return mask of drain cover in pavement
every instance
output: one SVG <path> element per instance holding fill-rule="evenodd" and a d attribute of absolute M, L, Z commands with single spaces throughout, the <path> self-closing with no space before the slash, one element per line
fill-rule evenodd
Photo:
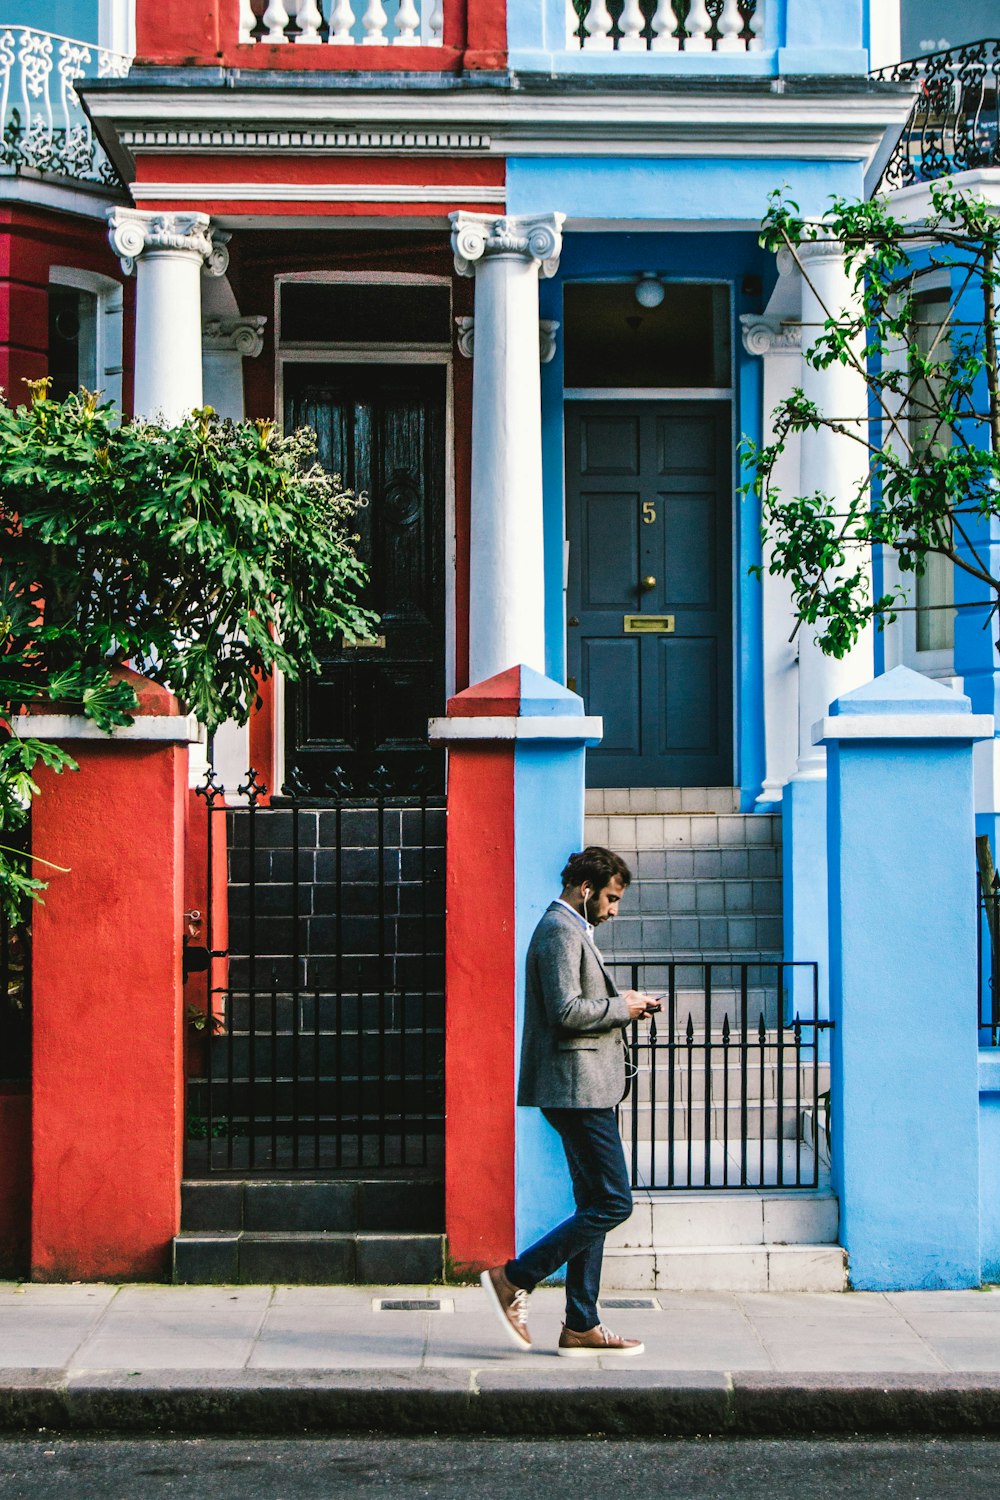
<path fill-rule="evenodd" d="M 620 1310 L 629 1309 L 660 1310 L 660 1304 L 656 1298 L 633 1298 L 601 1299 L 600 1304 L 602 1309 Z"/>
<path fill-rule="evenodd" d="M 373 1311 L 390 1311 L 453 1312 L 454 1304 L 452 1298 L 436 1299 L 423 1298 L 417 1299 L 394 1299 L 377 1298 L 373 1300 Z"/>

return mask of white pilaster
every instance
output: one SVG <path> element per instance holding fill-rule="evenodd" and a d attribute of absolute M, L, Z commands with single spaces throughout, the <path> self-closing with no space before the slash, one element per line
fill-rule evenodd
<path fill-rule="evenodd" d="M 538 277 L 555 275 L 561 248 L 562 214 L 517 218 L 497 217 L 460 211 L 451 215 L 453 246 L 458 273 L 476 277 L 473 393 L 470 597 L 470 680 L 476 683 L 519 663 L 545 672 L 543 532 Z"/>
<path fill-rule="evenodd" d="M 765 777 L 757 801 L 762 809 L 781 802 L 783 787 L 796 769 L 798 750 L 797 707 L 797 645 L 790 639 L 793 622 L 792 592 L 788 579 L 768 572 L 773 547 L 765 540 L 762 558 L 762 627 L 765 752 Z M 801 330 L 798 322 L 782 322 L 777 316 L 743 315 L 743 344 L 748 353 L 762 358 L 762 397 L 765 441 L 771 441 L 770 415 L 800 381 Z M 798 441 L 792 440 L 779 460 L 773 478 L 775 486 L 787 495 L 798 489 Z"/>
<path fill-rule="evenodd" d="M 258 357 L 263 347 L 263 330 L 267 320 L 264 315 L 230 317 L 210 316 L 204 320 L 202 349 L 203 399 L 222 417 L 240 421 L 245 413 L 243 375 L 243 359 Z"/>
<path fill-rule="evenodd" d="M 110 241 L 127 275 L 137 271 L 136 345 L 134 406 L 136 414 L 176 422 L 203 404 L 202 357 L 201 271 L 222 276 L 228 266 L 227 237 L 211 231 L 207 214 L 148 212 L 118 207 L 109 212 Z"/>
<path fill-rule="evenodd" d="M 851 651 L 841 660 L 823 654 L 816 643 L 817 631 L 803 623 L 796 637 L 799 643 L 799 749 L 796 779 L 825 778 L 825 747 L 812 744 L 812 726 L 827 714 L 831 702 L 872 679 L 874 672 L 873 630 L 866 628 Z M 799 254 L 808 280 L 802 279 L 802 346 L 806 350 L 816 339 L 828 318 L 837 318 L 853 304 L 855 293 L 845 268 L 842 246 L 834 240 L 820 240 L 800 246 Z M 817 491 L 846 503 L 863 480 L 867 470 L 866 450 L 850 437 L 821 427 L 801 434 L 799 494 L 807 496 Z M 803 358 L 801 373 L 802 390 L 823 414 L 846 425 L 855 424 L 860 437 L 866 434 L 867 389 L 862 371 L 834 362 L 819 371 Z M 860 561 L 858 552 L 849 552 L 844 573 L 853 572 Z M 870 574 L 870 556 L 862 562 Z"/>

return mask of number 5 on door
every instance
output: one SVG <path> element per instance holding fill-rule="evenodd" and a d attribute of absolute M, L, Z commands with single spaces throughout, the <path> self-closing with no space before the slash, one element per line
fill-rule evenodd
<path fill-rule="evenodd" d="M 642 503 L 642 519 L 644 524 L 654 524 L 657 518 L 655 502 L 651 500 L 644 500 Z"/>

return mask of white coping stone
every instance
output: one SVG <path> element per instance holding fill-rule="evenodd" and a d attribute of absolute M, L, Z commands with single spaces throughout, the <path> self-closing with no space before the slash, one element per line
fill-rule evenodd
<path fill-rule="evenodd" d="M 994 716 L 959 713 L 892 713 L 886 714 L 848 714 L 824 717 L 812 726 L 812 742 L 817 745 L 831 741 L 870 739 L 884 740 L 935 739 L 979 740 L 992 738 L 994 731 Z"/>
<path fill-rule="evenodd" d="M 567 716 L 528 716 L 440 717 L 429 720 L 428 731 L 431 743 L 471 740 L 529 740 L 533 741 L 564 740 L 598 743 L 603 736 L 603 719 L 598 716 Z"/>
<path fill-rule="evenodd" d="M 65 714 L 15 715 L 11 721 L 15 733 L 21 737 L 45 740 L 64 740 L 151 741 L 185 743 L 198 743 L 200 735 L 200 726 L 193 715 L 139 715 L 131 725 L 116 728 L 109 734 L 84 715 Z"/>

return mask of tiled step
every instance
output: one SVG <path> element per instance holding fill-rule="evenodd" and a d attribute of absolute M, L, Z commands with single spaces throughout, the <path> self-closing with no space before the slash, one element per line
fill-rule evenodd
<path fill-rule="evenodd" d="M 587 789 L 585 805 L 587 816 L 632 814 L 697 812 L 734 813 L 739 811 L 740 789 L 730 787 L 714 788 L 652 788 L 639 788 Z"/>
<path fill-rule="evenodd" d="M 441 1177 L 414 1174 L 370 1177 L 362 1176 L 305 1180 L 260 1177 L 240 1180 L 212 1179 L 185 1179 L 181 1186 L 181 1224 L 184 1231 L 268 1232 L 281 1231 L 397 1231 L 438 1234 L 444 1229 L 444 1186 Z"/>
<path fill-rule="evenodd" d="M 843 1292 L 848 1290 L 847 1253 L 835 1245 L 791 1245 L 769 1244 L 722 1247 L 711 1245 L 679 1248 L 606 1251 L 603 1263 L 602 1286 L 604 1290 L 711 1292 Z"/>
<path fill-rule="evenodd" d="M 443 1281 L 445 1260 L 445 1240 L 442 1234 L 348 1233 L 313 1231 L 269 1232 L 183 1231 L 173 1240 L 173 1281 L 178 1284 L 411 1284 Z"/>
<path fill-rule="evenodd" d="M 673 1071 L 675 1107 L 685 1106 L 689 1096 L 693 1103 L 703 1107 L 707 1088 L 710 1099 L 720 1105 L 728 1089 L 728 1099 L 730 1106 L 742 1096 L 743 1076 L 739 1061 L 731 1058 L 727 1067 L 713 1062 L 707 1074 L 703 1065 L 692 1063 L 690 1075 L 683 1052 L 679 1052 Z M 768 1063 L 763 1070 L 749 1063 L 746 1071 L 745 1096 L 749 1108 L 763 1097 L 767 1103 L 777 1099 L 778 1068 Z M 635 1097 L 640 1105 L 649 1104 L 653 1082 L 650 1069 L 641 1067 L 629 1099 Z M 810 1066 L 803 1066 L 799 1071 L 799 1100 L 803 1107 L 812 1105 L 815 1070 Z M 794 1062 L 782 1068 L 783 1105 L 787 1108 L 795 1106 L 796 1068 Z M 666 1067 L 656 1069 L 655 1087 L 657 1109 L 666 1109 L 669 1096 L 670 1070 Z M 817 1093 L 823 1094 L 829 1087 L 829 1065 L 820 1065 L 815 1074 Z"/>
<path fill-rule="evenodd" d="M 600 931 L 599 946 L 609 958 L 639 955 L 648 962 L 652 956 L 665 954 L 675 956 L 747 955 L 757 958 L 767 955 L 773 960 L 781 956 L 782 926 L 781 916 L 685 916 L 681 917 L 643 916 L 632 913 L 627 906 L 620 917 Z M 645 984 L 654 982 L 647 978 Z"/>
<path fill-rule="evenodd" d="M 585 820 L 585 842 L 610 847 L 628 859 L 628 853 L 677 847 L 742 847 L 781 844 L 781 817 L 774 814 L 706 813 L 688 814 L 642 814 L 588 815 Z"/>

